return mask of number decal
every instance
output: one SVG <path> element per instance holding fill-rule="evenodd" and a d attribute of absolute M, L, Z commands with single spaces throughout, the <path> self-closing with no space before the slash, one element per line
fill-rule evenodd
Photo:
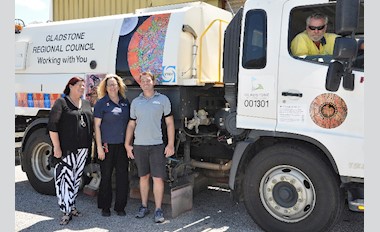
<path fill-rule="evenodd" d="M 244 102 L 244 106 L 247 107 L 253 107 L 258 108 L 269 107 L 269 101 L 267 100 L 245 100 Z"/>

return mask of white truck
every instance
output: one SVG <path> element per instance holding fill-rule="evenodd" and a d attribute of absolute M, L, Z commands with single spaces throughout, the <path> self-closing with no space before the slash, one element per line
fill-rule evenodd
<path fill-rule="evenodd" d="M 15 102 L 16 132 L 23 132 L 20 154 L 22 167 L 34 189 L 42 194 L 54 194 L 53 176 L 47 160 L 52 153 L 50 140 L 46 129 L 47 117 L 54 102 L 61 94 L 68 79 L 75 75 L 86 79 L 86 98 L 96 102 L 95 88 L 106 73 L 118 73 L 128 85 L 127 96 L 131 100 L 141 92 L 136 78 L 141 71 L 149 70 L 158 76 L 157 90 L 170 98 L 176 126 L 176 154 L 168 161 L 169 187 L 181 183 L 190 183 L 193 188 L 200 182 L 227 187 L 234 201 L 243 201 L 249 214 L 257 224 L 267 231 L 328 231 L 339 219 L 346 200 L 351 210 L 364 212 L 364 58 L 357 55 L 357 41 L 364 39 L 364 2 L 359 0 L 247 0 L 244 6 L 235 15 L 202 2 L 189 3 L 136 10 L 136 13 L 31 25 L 21 28 L 16 35 Z M 341 35 L 336 39 L 333 56 L 294 57 L 290 51 L 290 42 L 295 35 L 304 30 L 306 17 L 315 12 L 321 12 L 329 16 L 328 31 Z M 131 186 L 136 173 L 131 161 Z"/>

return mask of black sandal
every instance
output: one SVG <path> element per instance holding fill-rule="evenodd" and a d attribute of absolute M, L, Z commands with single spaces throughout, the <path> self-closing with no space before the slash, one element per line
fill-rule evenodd
<path fill-rule="evenodd" d="M 81 217 L 82 215 L 82 213 L 78 211 L 75 207 L 73 207 L 71 213 L 72 216 Z"/>
<path fill-rule="evenodd" d="M 65 212 L 60 221 L 60 225 L 67 225 L 72 218 L 72 215 L 71 214 L 67 214 Z"/>

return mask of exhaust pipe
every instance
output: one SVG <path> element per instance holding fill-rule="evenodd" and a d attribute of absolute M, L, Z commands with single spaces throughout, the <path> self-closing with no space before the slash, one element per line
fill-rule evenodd
<path fill-rule="evenodd" d="M 206 162 L 195 161 L 197 160 L 192 159 L 190 163 L 194 167 L 206 169 L 220 171 L 225 171 L 230 170 L 230 169 L 232 165 L 232 160 L 224 164 L 218 164 Z"/>

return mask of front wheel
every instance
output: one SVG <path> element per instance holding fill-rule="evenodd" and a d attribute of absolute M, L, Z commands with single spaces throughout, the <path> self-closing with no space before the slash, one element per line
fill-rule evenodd
<path fill-rule="evenodd" d="M 340 188 L 337 176 L 325 162 L 318 158 L 319 153 L 306 147 L 287 144 L 280 144 L 265 149 L 256 155 L 250 162 L 246 172 L 244 183 L 244 197 L 247 210 L 255 222 L 266 231 L 287 231 L 291 232 L 304 231 L 328 231 L 330 227 L 336 223 L 339 219 L 344 206 L 344 197 L 342 189 Z"/>

